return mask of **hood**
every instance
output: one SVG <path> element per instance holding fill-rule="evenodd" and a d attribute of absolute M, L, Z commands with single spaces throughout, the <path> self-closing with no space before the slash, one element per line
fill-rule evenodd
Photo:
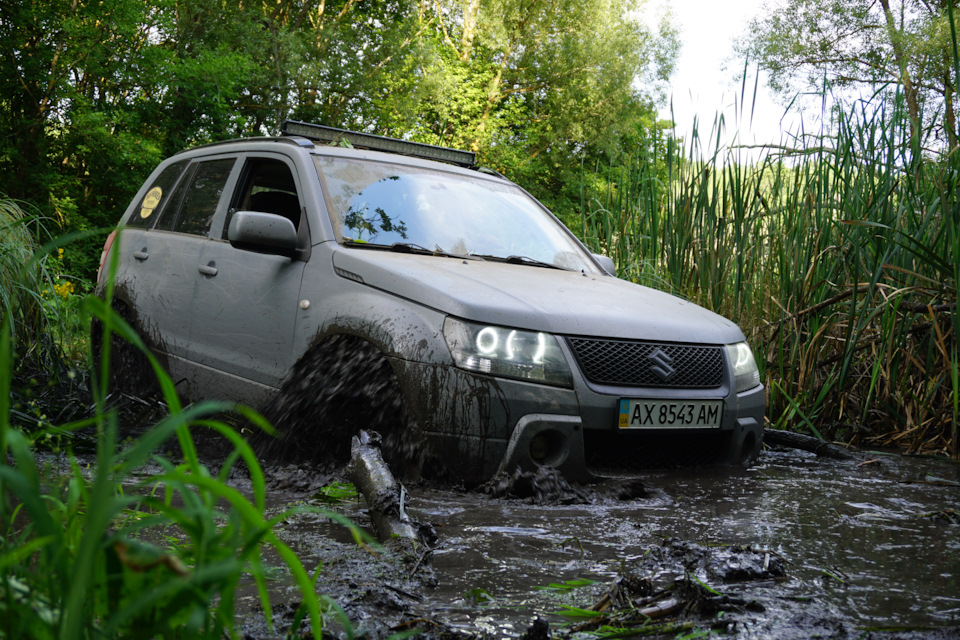
<path fill-rule="evenodd" d="M 393 253 L 378 250 L 341 248 L 333 254 L 334 266 L 360 277 L 365 284 L 462 319 L 482 323 L 568 335 L 695 343 L 727 344 L 744 340 L 743 334 L 735 324 L 714 313 L 669 294 L 612 277 L 524 265 L 443 257 Z"/>

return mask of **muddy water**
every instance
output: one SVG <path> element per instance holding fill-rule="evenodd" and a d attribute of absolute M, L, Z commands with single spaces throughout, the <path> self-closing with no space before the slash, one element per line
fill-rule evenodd
<path fill-rule="evenodd" d="M 725 614 L 696 620 L 698 628 L 719 628 L 743 638 L 859 637 L 868 629 L 912 629 L 913 635 L 953 637 L 960 620 L 960 464 L 873 454 L 845 462 L 819 459 L 810 454 L 790 450 L 764 453 L 758 465 L 748 470 L 713 469 L 645 474 L 648 497 L 628 500 L 594 499 L 592 504 L 539 506 L 524 500 L 499 499 L 453 491 L 413 490 L 409 510 L 436 528 L 441 542 L 430 558 L 437 582 L 411 608 L 461 631 L 507 637 L 521 634 L 538 615 L 550 621 L 552 631 L 561 631 L 572 620 L 554 613 L 566 606 L 590 608 L 620 573 L 642 573 L 660 587 L 689 572 L 719 593 L 753 604 Z M 783 566 L 782 576 L 737 572 L 741 547 Z M 598 584 L 562 590 L 537 588 L 587 578 Z"/>
<path fill-rule="evenodd" d="M 553 638 L 571 635 L 584 622 L 557 614 L 566 607 L 591 608 L 619 581 L 647 583 L 651 592 L 670 588 L 680 579 L 699 581 L 733 604 L 719 612 L 686 605 L 663 619 L 689 625 L 683 633 L 713 630 L 735 638 L 960 638 L 960 463 L 862 452 L 843 462 L 795 450 L 768 447 L 751 470 L 716 468 L 645 473 L 638 478 L 647 491 L 622 480 L 541 494 L 550 504 L 537 504 L 535 498 L 491 497 L 482 493 L 409 486 L 408 513 L 437 531 L 436 548 L 376 555 L 324 518 L 305 513 L 285 520 L 276 533 L 296 550 L 307 569 L 322 568 L 317 588 L 341 605 L 358 637 L 386 638 L 396 631 L 419 628 L 427 639 L 520 637 L 538 617 L 548 621 Z M 332 480 L 345 480 L 340 469 L 321 473 L 313 464 L 271 465 L 271 515 L 307 501 Z M 245 638 L 270 638 L 252 588 L 238 602 Z M 279 626 L 292 619 L 300 598 L 291 581 L 277 578 L 273 594 Z M 349 501 L 335 508 L 368 529 L 370 521 L 363 502 Z M 329 637 L 347 637 L 344 626 L 331 619 Z M 642 601 L 636 589 L 627 595 L 634 604 Z M 573 586 L 567 589 L 542 589 L 551 584 Z"/>

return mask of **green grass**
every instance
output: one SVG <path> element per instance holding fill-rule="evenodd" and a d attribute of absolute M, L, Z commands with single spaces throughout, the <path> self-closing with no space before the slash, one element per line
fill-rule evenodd
<path fill-rule="evenodd" d="M 53 336 L 48 357 L 64 358 L 63 340 L 69 342 L 77 328 L 67 325 L 59 303 L 45 302 L 56 281 L 49 268 L 50 247 L 38 249 L 24 230 L 27 220 L 9 203 L 0 203 L 6 233 L 2 235 L 2 330 L 0 334 L 0 638 L 236 638 L 236 593 L 243 583 L 253 584 L 271 626 L 268 575 L 276 574 L 264 557 L 268 548 L 299 589 L 302 604 L 298 617 L 307 619 L 315 637 L 321 637 L 327 601 L 314 591 L 314 579 L 293 552 L 274 532 L 274 525 L 291 514 L 290 510 L 269 519 L 264 516 L 266 487 L 263 472 L 251 448 L 238 433 L 219 418 L 229 412 L 269 430 L 263 419 L 243 406 L 214 402 L 181 406 L 172 382 L 127 324 L 111 309 L 111 287 L 103 299 L 91 295 L 75 296 L 73 313 L 98 320 L 102 327 L 104 351 L 91 376 L 95 409 L 90 416 L 64 424 L 27 420 L 14 407 L 32 373 L 30 359 L 37 356 L 37 334 Z M 144 350 L 170 414 L 135 438 L 122 441 L 118 414 L 105 403 L 111 347 L 125 343 Z M 195 437 L 200 430 L 216 433 L 233 448 L 216 473 L 198 458 Z M 69 453 L 75 436 L 84 432 L 94 440 L 96 451 L 93 464 L 85 466 Z M 65 445 L 67 466 L 52 474 L 48 464 L 50 434 Z M 250 479 L 250 496 L 239 492 L 226 481 L 237 466 L 243 466 Z M 345 524 L 359 537 L 359 531 L 339 516 L 311 506 L 295 510 L 319 511 Z M 164 453 L 175 440 L 179 455 Z M 148 463 L 154 473 L 142 473 Z"/>
<path fill-rule="evenodd" d="M 615 258 L 620 276 L 669 290 L 739 322 L 754 348 L 768 392 L 768 417 L 772 427 L 797 429 L 855 444 L 894 445 L 911 450 L 960 454 L 957 433 L 957 290 L 960 226 L 956 196 L 960 181 L 958 157 L 918 150 L 937 147 L 932 129 L 913 138 L 897 103 L 861 103 L 856 110 L 836 116 L 829 135 L 795 135 L 791 154 L 772 147 L 756 161 L 742 149 L 718 147 L 715 130 L 703 137 L 696 129 L 687 141 L 672 140 L 652 154 L 640 154 L 610 168 L 606 183 L 584 187 L 582 234 L 589 246 Z"/>

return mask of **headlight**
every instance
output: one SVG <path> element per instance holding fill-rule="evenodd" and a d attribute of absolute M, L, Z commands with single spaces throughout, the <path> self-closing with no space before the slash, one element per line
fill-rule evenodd
<path fill-rule="evenodd" d="M 444 337 L 457 366 L 468 371 L 568 387 L 572 387 L 572 375 L 555 336 L 547 333 L 526 331 L 490 325 L 468 323 L 448 317 L 444 323 Z"/>
<path fill-rule="evenodd" d="M 728 356 L 733 366 L 736 391 L 738 393 L 754 388 L 760 384 L 760 376 L 753 353 L 746 341 L 731 345 L 726 345 Z"/>

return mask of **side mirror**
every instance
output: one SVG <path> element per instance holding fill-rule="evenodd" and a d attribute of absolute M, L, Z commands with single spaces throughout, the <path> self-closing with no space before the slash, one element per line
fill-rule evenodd
<path fill-rule="evenodd" d="M 289 219 L 283 216 L 269 213 L 249 211 L 237 211 L 232 216 L 228 229 L 227 237 L 231 245 L 236 248 L 292 256 L 298 248 L 298 237 L 297 230 Z"/>
<path fill-rule="evenodd" d="M 599 254 L 591 254 L 605 272 L 608 275 L 616 277 L 616 266 L 612 258 Z"/>

